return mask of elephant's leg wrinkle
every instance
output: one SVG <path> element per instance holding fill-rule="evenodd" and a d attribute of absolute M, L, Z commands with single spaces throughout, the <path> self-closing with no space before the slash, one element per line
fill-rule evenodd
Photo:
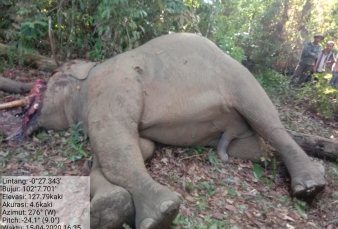
<path fill-rule="evenodd" d="M 127 131 L 122 131 L 120 127 L 118 130 L 118 134 L 114 134 L 114 141 L 110 141 L 106 139 L 91 137 L 91 143 L 95 149 L 95 152 L 99 152 L 98 157 L 104 176 L 113 184 L 123 187 L 131 194 L 136 212 L 136 217 L 135 222 L 136 228 L 165 228 L 169 227 L 172 221 L 178 213 L 180 201 L 177 195 L 167 188 L 155 182 L 146 171 L 141 151 L 139 138 L 134 136 L 123 136 L 131 132 Z"/>
<path fill-rule="evenodd" d="M 314 165 L 310 159 L 300 147 L 300 146 L 295 143 L 285 129 L 274 129 L 271 134 L 271 138 L 276 142 L 272 142 L 277 151 L 281 153 L 282 158 L 287 167 L 289 173 L 291 177 L 291 183 L 292 193 L 297 196 L 311 196 L 315 195 L 324 189 L 326 184 L 325 180 L 323 176 L 320 172 Z M 279 141 L 276 141 L 278 135 Z"/>
<path fill-rule="evenodd" d="M 124 223 L 126 223 L 132 226 L 134 222 L 135 216 L 135 212 L 133 202 L 131 196 L 129 192 L 123 188 L 112 184 L 104 177 L 101 171 L 97 158 L 96 153 L 93 156 L 93 166 L 90 174 L 91 184 L 91 196 L 92 196 L 90 213 L 91 221 L 91 228 L 101 228 L 120 229 Z"/>
<path fill-rule="evenodd" d="M 217 152 L 219 157 L 224 164 L 226 164 L 228 161 L 229 160 L 228 155 L 226 151 L 228 146 L 229 145 L 231 140 L 227 135 L 225 132 L 224 132 L 221 137 L 219 141 L 218 140 L 217 148 Z"/>
<path fill-rule="evenodd" d="M 129 192 L 123 188 L 112 184 L 103 176 L 96 154 L 93 154 L 93 165 L 91 171 L 91 194 L 92 198 L 91 205 L 91 228 L 106 228 L 115 229 L 122 228 L 123 223 L 126 223 L 131 226 L 134 225 L 135 217 L 135 211 L 132 198 Z M 142 138 L 140 138 L 140 146 L 144 160 L 148 160 L 152 155 L 154 151 L 155 145 L 152 141 Z"/>

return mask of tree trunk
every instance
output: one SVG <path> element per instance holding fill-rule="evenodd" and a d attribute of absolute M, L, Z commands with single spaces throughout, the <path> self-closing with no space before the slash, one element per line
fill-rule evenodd
<path fill-rule="evenodd" d="M 302 149 L 309 155 L 324 159 L 336 161 L 338 157 L 338 142 L 333 140 L 317 136 L 310 135 L 304 134 L 296 133 L 292 131 L 288 131 L 291 136 Z"/>
<path fill-rule="evenodd" d="M 26 54 L 19 57 L 21 58 L 25 61 L 24 62 L 26 65 L 34 67 L 34 68 L 49 72 L 51 72 L 57 68 L 57 66 L 53 59 L 37 54 Z M 8 56 L 13 50 L 8 46 L 1 43 L 0 44 L 0 55 L 4 55 Z"/>
<path fill-rule="evenodd" d="M 33 85 L 33 83 L 24 83 L 8 79 L 0 76 L 0 90 L 5 92 L 18 94 L 27 93 L 29 92 Z"/>

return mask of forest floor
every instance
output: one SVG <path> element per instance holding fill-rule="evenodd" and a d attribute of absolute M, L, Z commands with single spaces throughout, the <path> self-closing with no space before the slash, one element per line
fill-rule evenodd
<path fill-rule="evenodd" d="M 290 196 L 290 180 L 284 165 L 278 156 L 267 157 L 263 158 L 261 163 L 257 163 L 231 158 L 227 165 L 221 164 L 217 157 L 213 148 L 199 147 L 182 148 L 166 146 L 156 150 L 151 160 L 146 163 L 146 167 L 154 180 L 176 192 L 180 195 L 182 202 L 180 211 L 171 228 L 207 229 L 228 228 L 282 228 L 293 229 L 315 228 L 338 229 L 338 163 L 314 158 L 313 159 L 323 164 L 326 170 L 327 188 L 312 201 L 304 201 Z M 74 176 L 89 175 L 89 170 L 85 165 L 92 152 L 88 141 L 80 134 L 81 130 L 79 126 L 74 126 L 66 131 L 58 131 L 42 130 L 36 133 L 19 146 L 4 140 L 7 134 L 20 126 L 20 117 L 15 117 L 21 109 L 0 112 L 0 129 L 3 133 L 0 137 L 0 174 L 15 176 L 25 175 L 39 176 L 48 175 L 63 176 L 67 175 Z M 336 122 L 325 120 L 310 112 L 304 112 L 307 109 L 300 104 L 296 105 L 294 101 L 282 101 L 272 98 L 279 112 L 282 121 L 287 128 L 298 132 L 311 134 L 338 140 L 338 128 Z M 4 71 L 2 75 L 9 78 L 22 81 L 31 81 L 38 78 L 48 79 L 48 73 L 18 67 L 18 68 Z M 21 95 L 10 95 L 0 91 L 0 103 Z M 268 154 L 277 155 L 273 151 Z"/>

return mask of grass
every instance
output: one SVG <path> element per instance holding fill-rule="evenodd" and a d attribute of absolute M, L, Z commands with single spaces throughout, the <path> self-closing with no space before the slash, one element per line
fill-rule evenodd
<path fill-rule="evenodd" d="M 328 84 L 332 76 L 332 73 L 314 74 L 312 78 L 317 80 L 313 80 L 305 84 L 302 88 L 298 89 L 291 88 L 289 84 L 290 76 L 286 76 L 279 73 L 273 70 L 268 71 L 259 73 L 254 75 L 265 90 L 269 96 L 275 104 L 280 104 L 286 101 L 295 101 L 295 106 L 300 105 L 304 106 L 305 111 L 310 111 L 321 117 L 323 117 L 329 120 L 333 120 L 335 117 L 335 115 L 338 111 L 338 90 L 333 88 Z"/>
<path fill-rule="evenodd" d="M 190 217 L 186 217 L 181 213 L 179 213 L 175 219 L 172 228 L 175 229 L 181 228 L 188 229 L 235 229 L 232 225 L 232 228 L 229 223 L 225 220 L 220 220 L 214 219 L 209 216 L 205 216 L 202 220 L 199 216 L 193 217 L 195 216 Z"/>
<path fill-rule="evenodd" d="M 79 124 L 74 124 L 70 126 L 69 130 L 70 134 L 68 138 L 67 139 L 68 146 L 64 152 L 63 155 L 72 160 L 73 162 L 80 159 L 84 157 L 88 157 L 87 153 L 84 149 L 84 145 L 86 144 L 87 136 L 83 129 L 79 127 L 82 125 L 82 122 L 77 123 Z"/>

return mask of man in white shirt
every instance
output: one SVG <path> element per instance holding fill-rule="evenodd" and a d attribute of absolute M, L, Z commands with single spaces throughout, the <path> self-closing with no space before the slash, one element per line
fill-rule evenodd
<path fill-rule="evenodd" d="M 320 73 L 324 71 L 326 72 L 330 72 L 333 64 L 335 61 L 335 59 L 333 54 L 331 51 L 334 45 L 334 42 L 332 41 L 328 41 L 326 45 L 326 48 L 322 50 L 321 51 L 319 54 L 314 67 L 313 72 L 316 73 Z"/>

